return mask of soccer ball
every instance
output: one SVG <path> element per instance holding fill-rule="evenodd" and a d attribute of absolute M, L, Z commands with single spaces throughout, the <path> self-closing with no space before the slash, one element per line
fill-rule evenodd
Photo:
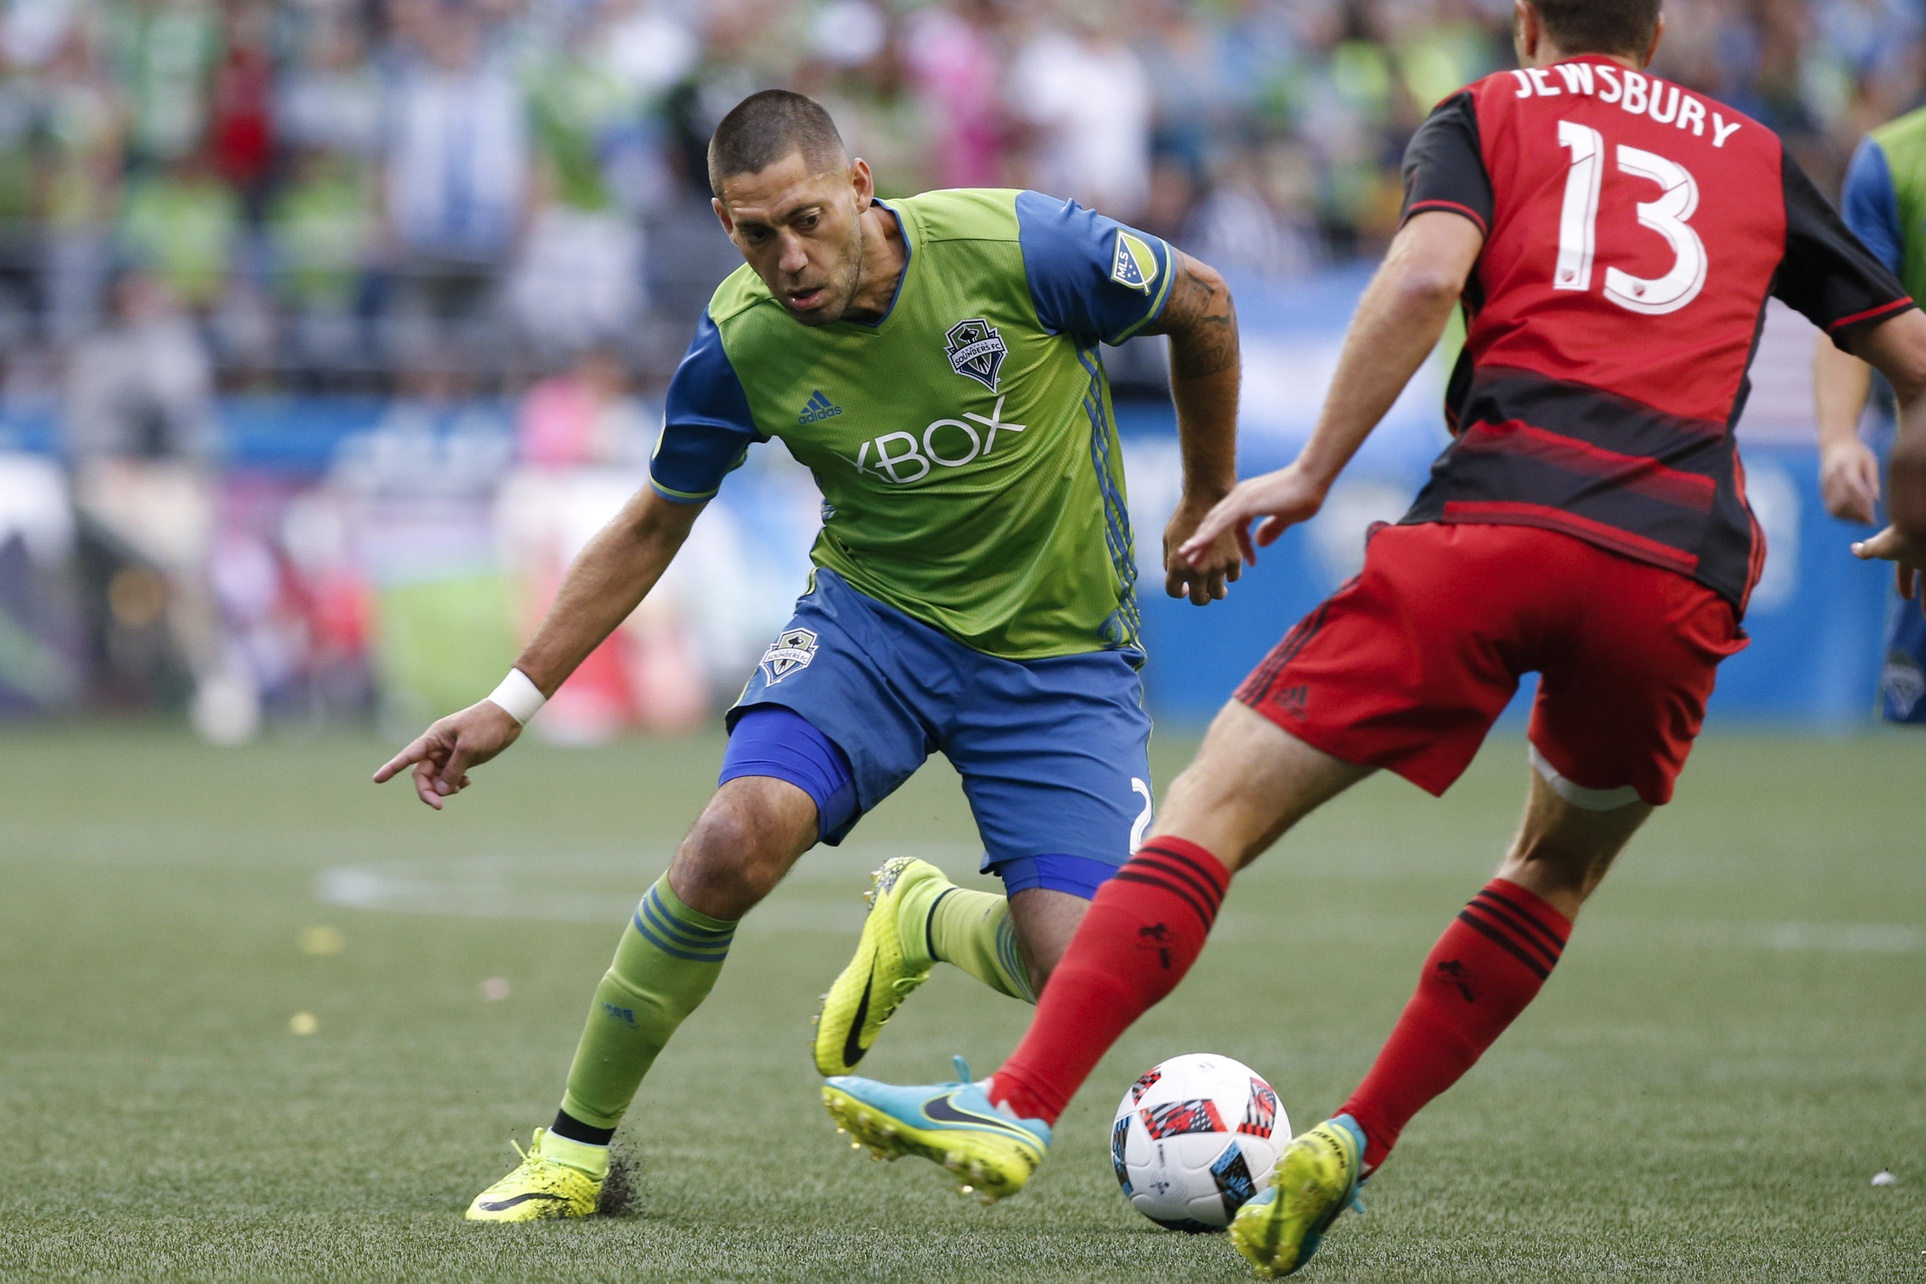
<path fill-rule="evenodd" d="M 1273 1088 L 1248 1067 L 1231 1058 L 1213 1054 L 1187 1054 L 1164 1061 L 1141 1076 L 1124 1095 L 1114 1119 L 1111 1148 L 1114 1170 L 1125 1197 L 1138 1212 L 1165 1228 L 1197 1232 L 1223 1230 L 1243 1204 L 1268 1185 L 1281 1145 L 1291 1137 L 1289 1121 Z"/>

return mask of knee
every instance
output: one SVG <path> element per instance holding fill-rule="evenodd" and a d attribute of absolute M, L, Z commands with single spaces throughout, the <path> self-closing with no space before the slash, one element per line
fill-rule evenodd
<path fill-rule="evenodd" d="M 1560 843 L 1545 835 L 1522 834 L 1513 844 L 1499 872 L 1500 876 L 1522 885 L 1553 887 L 1587 892 L 1595 880 L 1595 869 L 1600 863 L 1597 854 L 1572 844 Z"/>
<path fill-rule="evenodd" d="M 1540 895 L 1571 916 L 1601 883 L 1629 834 L 1575 834 L 1557 831 L 1533 832 L 1529 827 L 1514 842 L 1498 875 Z"/>
<path fill-rule="evenodd" d="M 712 809 L 704 814 L 678 848 L 673 864 L 673 879 L 678 895 L 694 909 L 719 919 L 741 918 L 772 891 L 791 863 L 791 856 L 754 817 L 732 810 Z"/>

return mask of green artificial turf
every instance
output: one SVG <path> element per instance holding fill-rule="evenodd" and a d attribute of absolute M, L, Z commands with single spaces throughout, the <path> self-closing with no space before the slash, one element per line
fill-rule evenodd
<path fill-rule="evenodd" d="M 710 791 L 719 741 L 639 742 L 594 751 L 522 746 L 441 816 L 365 778 L 388 746 L 359 738 L 281 739 L 225 752 L 152 728 L 9 730 L 0 750 L 0 1278 L 1165 1281 L 1245 1278 L 1223 1238 L 1158 1231 L 1120 1199 L 1105 1153 L 1109 1112 L 1136 1073 L 1179 1051 L 1220 1050 L 1270 1077 L 1300 1128 L 1337 1103 L 1367 1067 L 1438 931 L 1487 875 L 1515 820 L 1526 772 L 1521 741 L 1498 739 L 1446 801 L 1380 778 L 1326 809 L 1236 884 L 1212 945 L 1184 987 L 1126 1036 L 1064 1119 L 1056 1149 L 1028 1192 L 991 1210 L 957 1197 L 929 1164 L 876 1165 L 842 1146 L 820 1108 L 805 1046 L 810 1013 L 855 939 L 866 870 L 901 849 L 930 853 L 960 878 L 974 863 L 968 814 L 947 768 L 930 768 L 860 827 L 845 850 L 815 852 L 742 931 L 716 993 L 666 1053 L 617 1141 L 638 1164 L 631 1212 L 578 1224 L 467 1226 L 461 1209 L 515 1160 L 506 1142 L 551 1117 L 582 1014 L 627 912 Z M 1716 735 L 1702 744 L 1678 792 L 1593 901 L 1546 993 L 1467 1080 L 1418 1119 L 1369 1193 L 1370 1214 L 1338 1225 L 1307 1280 L 1919 1279 L 1926 1276 L 1926 740 L 1888 735 L 1832 741 Z M 944 1079 L 955 1051 L 986 1072 L 1018 1037 L 1028 1010 L 944 969 L 892 1024 L 865 1069 L 886 1079 Z M 304 954 L 303 929 L 339 928 L 339 954 Z M 1164 735 L 1156 757 L 1166 781 L 1190 746 Z M 316 1033 L 290 1034 L 294 1013 L 313 1013 Z M 510 982 L 506 1000 L 481 997 L 488 978 Z"/>

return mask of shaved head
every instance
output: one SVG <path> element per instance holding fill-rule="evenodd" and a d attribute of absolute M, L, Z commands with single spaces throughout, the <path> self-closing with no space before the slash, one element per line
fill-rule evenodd
<path fill-rule="evenodd" d="M 749 96 L 730 111 L 718 125 L 708 148 L 707 165 L 712 194 L 721 199 L 724 182 L 737 175 L 760 173 L 793 152 L 799 152 L 811 174 L 846 169 L 850 162 L 845 144 L 828 112 L 811 98 L 786 90 L 765 90 Z"/>

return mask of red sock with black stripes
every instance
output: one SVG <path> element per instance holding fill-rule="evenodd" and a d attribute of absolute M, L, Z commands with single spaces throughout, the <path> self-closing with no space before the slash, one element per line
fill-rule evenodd
<path fill-rule="evenodd" d="M 1140 1015 L 1165 997 L 1184 976 L 1201 951 L 1232 874 L 1208 850 L 1180 839 L 1165 837 L 1149 841 L 1098 892 L 1063 957 L 1047 981 L 1028 1032 L 1012 1056 L 992 1078 L 989 1099 L 1025 1118 L 1041 1118 L 1054 1126 L 1065 1106 L 1103 1055 Z"/>
<path fill-rule="evenodd" d="M 1564 916 L 1534 894 L 1504 879 L 1494 879 L 1471 901 L 1439 939 L 1427 959 L 1417 989 L 1362 1084 L 1337 1113 L 1351 1115 L 1366 1133 L 1366 1169 L 1381 1164 L 1410 1118 L 1459 1079 L 1536 996 L 1561 955 L 1571 924 Z"/>

